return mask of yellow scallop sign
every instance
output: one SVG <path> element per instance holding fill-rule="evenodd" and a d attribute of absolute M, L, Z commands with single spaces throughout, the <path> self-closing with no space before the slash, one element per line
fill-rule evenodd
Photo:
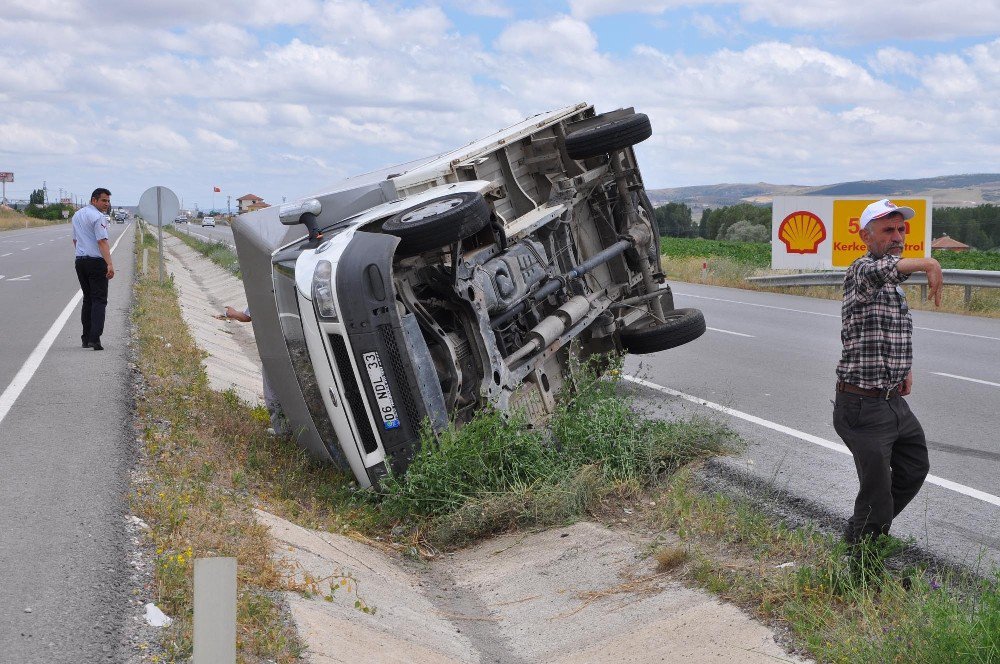
<path fill-rule="evenodd" d="M 817 253 L 819 245 L 827 236 L 826 228 L 821 219 L 811 212 L 804 210 L 798 210 L 786 216 L 783 220 L 778 230 L 778 237 L 784 244 L 789 253 L 808 254 Z"/>
<path fill-rule="evenodd" d="M 832 263 L 833 267 L 847 267 L 866 252 L 866 247 L 860 236 L 860 218 L 865 208 L 879 198 L 871 199 L 834 199 L 833 204 L 833 230 Z M 892 202 L 899 206 L 911 207 L 915 212 L 914 217 L 906 222 L 907 229 L 903 257 L 923 258 L 928 254 L 928 201 L 924 198 L 905 199 L 891 198 Z"/>

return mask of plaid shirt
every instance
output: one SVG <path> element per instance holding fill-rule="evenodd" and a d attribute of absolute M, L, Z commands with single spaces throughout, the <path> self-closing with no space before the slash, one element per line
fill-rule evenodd
<path fill-rule="evenodd" d="M 908 310 L 904 314 L 905 295 L 896 285 L 907 279 L 909 275 L 899 273 L 895 267 L 900 258 L 889 254 L 877 259 L 869 252 L 850 265 L 845 275 L 842 311 L 842 333 L 843 353 L 837 368 L 838 379 L 865 389 L 884 389 L 893 387 L 903 382 L 912 366 L 912 320 Z"/>

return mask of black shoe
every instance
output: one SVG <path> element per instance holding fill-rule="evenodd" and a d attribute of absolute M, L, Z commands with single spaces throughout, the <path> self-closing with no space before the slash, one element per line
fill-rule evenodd
<path fill-rule="evenodd" d="M 91 347 L 96 351 L 100 351 L 105 349 L 104 348 L 99 341 L 91 343 Z"/>
<path fill-rule="evenodd" d="M 85 348 L 90 348 L 91 346 L 91 342 L 85 337 L 81 336 L 82 343 L 82 347 Z"/>

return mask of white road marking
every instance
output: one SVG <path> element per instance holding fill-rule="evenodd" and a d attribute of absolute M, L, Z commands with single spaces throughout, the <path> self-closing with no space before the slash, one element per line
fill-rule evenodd
<path fill-rule="evenodd" d="M 980 335 L 968 333 L 963 333 L 946 330 L 914 326 L 914 329 L 918 329 L 922 330 L 969 337 L 1000 341 L 1000 337 L 996 337 L 984 335 Z"/>
<path fill-rule="evenodd" d="M 675 290 L 674 292 L 675 296 L 682 296 L 715 301 L 740 304 L 748 306 L 771 309 L 822 316 L 826 317 L 841 318 L 840 314 L 831 314 L 820 312 L 810 311 L 791 308 L 760 304 L 728 299 L 711 297 L 679 292 Z"/>
<path fill-rule="evenodd" d="M 736 410 L 629 375 L 622 375 L 623 379 L 659 392 L 680 398 L 688 401 L 799 439 L 850 457 L 850 452 L 844 445 Z M 1000 507 L 1000 497 L 935 475 L 927 475 L 925 481 L 987 503 Z"/>
<path fill-rule="evenodd" d="M 832 314 L 768 305 L 728 299 L 711 297 L 679 292 L 675 290 L 674 292 L 675 296 L 681 296 L 730 303 L 740 304 L 748 306 L 771 309 L 829 317 L 840 319 L 842 314 Z M 957 332 L 953 331 L 918 326 L 914 325 L 912 329 L 916 329 L 954 335 L 1000 341 L 1000 337 Z"/>
<path fill-rule="evenodd" d="M 23 275 L 20 277 L 8 279 L 8 281 L 25 281 L 30 280 L 30 275 Z"/>
<path fill-rule="evenodd" d="M 712 327 L 706 327 L 707 330 L 710 330 L 723 333 L 739 336 L 750 338 L 754 338 L 754 335 L 751 335 Z"/>
<path fill-rule="evenodd" d="M 22 251 L 26 251 L 30 249 L 30 247 L 26 247 L 21 249 Z"/>
<path fill-rule="evenodd" d="M 9 384 L 0 395 L 0 424 L 4 420 L 13 405 L 35 373 L 52 345 L 83 296 L 82 290 L 78 290 L 37 345 Z M 111 249 L 112 254 L 124 236 L 124 232 L 114 244 Z"/>
<path fill-rule="evenodd" d="M 0 258 L 5 257 L 12 255 L 12 253 L 5 253 L 7 254 L 0 255 Z"/>
<path fill-rule="evenodd" d="M 984 380 L 961 376 L 948 373 L 936 372 L 929 372 L 935 375 L 943 376 L 976 383 L 997 387 L 1000 387 L 1000 383 L 992 382 Z"/>

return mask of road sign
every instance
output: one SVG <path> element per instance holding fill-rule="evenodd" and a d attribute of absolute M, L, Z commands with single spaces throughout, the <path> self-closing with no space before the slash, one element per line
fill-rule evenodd
<path fill-rule="evenodd" d="M 844 269 L 866 252 L 866 247 L 860 236 L 859 219 L 866 206 L 879 197 L 844 197 L 801 196 L 797 197 L 775 197 L 772 208 L 772 269 Z M 907 230 L 903 257 L 929 257 L 932 219 L 932 203 L 930 198 L 892 198 L 894 204 L 914 208 L 915 216 L 906 222 Z"/>
<path fill-rule="evenodd" d="M 167 187 L 156 186 L 148 188 L 141 196 L 138 207 L 140 215 L 149 223 L 158 225 L 171 223 L 180 210 L 179 200 L 175 193 Z"/>
<path fill-rule="evenodd" d="M 138 207 L 139 214 L 148 222 L 155 223 L 158 229 L 159 263 L 159 280 L 162 284 L 164 277 L 162 228 L 164 224 L 172 222 L 179 212 L 180 206 L 176 194 L 168 188 L 160 186 L 155 186 L 146 190 L 141 196 Z"/>
<path fill-rule="evenodd" d="M 0 172 L 0 182 L 6 183 L 10 182 L 14 182 L 14 172 Z"/>

